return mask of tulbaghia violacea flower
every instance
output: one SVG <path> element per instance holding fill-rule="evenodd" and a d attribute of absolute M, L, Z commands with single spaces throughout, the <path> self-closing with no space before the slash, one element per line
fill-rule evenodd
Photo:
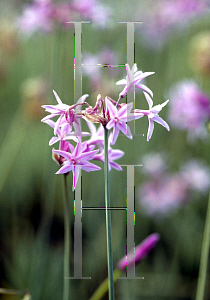
<path fill-rule="evenodd" d="M 70 143 L 70 149 L 71 153 L 65 151 L 59 150 L 53 150 L 53 152 L 57 154 L 66 158 L 66 160 L 63 165 L 56 174 L 62 174 L 67 173 L 71 171 L 73 172 L 73 189 L 74 191 L 78 178 L 80 169 L 84 170 L 87 172 L 100 170 L 101 168 L 92 163 L 89 162 L 89 160 L 92 160 L 99 150 L 90 151 L 88 152 L 82 150 L 85 148 L 83 148 L 81 140 L 80 140 L 75 147 L 75 148 Z"/>
<path fill-rule="evenodd" d="M 91 122 L 87 122 L 87 124 L 89 128 L 91 133 L 91 137 L 87 142 L 88 147 L 97 145 L 98 149 L 99 147 L 100 151 L 102 151 L 104 147 L 104 129 L 102 125 L 99 126 L 98 130 L 96 130 L 96 126 L 92 123 Z"/>
<path fill-rule="evenodd" d="M 142 210 L 147 214 L 153 217 L 159 217 L 169 213 L 171 211 L 173 211 L 185 203 L 189 197 L 188 189 L 188 185 L 180 174 L 169 174 L 165 173 L 157 178 L 153 178 L 147 181 L 139 187 L 139 199 Z"/>
<path fill-rule="evenodd" d="M 149 106 L 149 110 L 143 110 L 135 109 L 134 111 L 135 119 L 140 118 L 143 116 L 147 116 L 149 121 L 149 125 L 147 135 L 147 140 L 148 142 L 151 137 L 154 129 L 154 122 L 156 122 L 160 124 L 164 127 L 169 131 L 170 130 L 169 126 L 158 114 L 162 109 L 169 101 L 170 100 L 166 100 L 164 103 L 160 104 L 157 105 L 153 107 L 153 101 L 150 96 L 146 93 L 144 91 L 144 94 Z"/>
<path fill-rule="evenodd" d="M 181 169 L 180 174 L 182 178 L 186 183 L 187 184 L 189 189 L 200 192 L 204 194 L 209 190 L 210 184 L 210 170 L 208 166 L 202 161 L 194 159 L 185 164 Z"/>
<path fill-rule="evenodd" d="M 49 146 L 50 146 L 54 144 L 59 141 L 71 140 L 71 139 L 75 141 L 76 142 L 78 142 L 78 138 L 75 135 L 75 133 L 70 131 L 70 127 L 68 123 L 66 122 L 60 126 L 60 129 L 58 126 L 57 133 L 57 137 L 52 137 L 49 142 Z M 53 121 L 48 119 L 49 120 L 45 120 L 44 122 L 53 128 L 55 128 L 55 124 L 57 124 Z M 62 150 L 64 149 L 59 149 Z"/>
<path fill-rule="evenodd" d="M 89 95 L 87 94 L 83 95 L 77 102 L 76 104 L 70 106 L 62 103 L 61 99 L 59 97 L 55 91 L 53 91 L 54 94 L 58 103 L 57 105 L 44 105 L 42 106 L 46 111 L 51 113 L 52 114 L 45 117 L 40 121 L 44 122 L 49 119 L 54 117 L 59 116 L 59 117 L 55 124 L 54 130 L 54 134 L 56 134 L 59 127 L 61 125 L 66 122 L 68 122 L 70 126 L 71 131 L 72 129 L 72 125 L 74 125 L 75 129 L 79 134 L 77 135 L 80 135 L 79 123 L 79 119 L 82 118 L 82 114 L 76 112 L 76 108 L 77 106 L 81 107 L 85 100 Z"/>
<path fill-rule="evenodd" d="M 151 234 L 139 244 L 139 245 L 135 247 L 135 258 L 134 255 L 133 250 L 125 256 L 118 262 L 117 267 L 119 269 L 123 271 L 126 271 L 134 265 L 134 261 L 135 261 L 135 265 L 141 262 L 149 253 L 156 245 L 160 238 L 160 236 L 158 233 L 155 233 Z"/>
<path fill-rule="evenodd" d="M 134 119 L 134 115 L 132 113 L 131 115 L 131 110 L 133 107 L 133 103 L 126 104 L 124 105 L 119 109 L 114 105 L 111 102 L 107 97 L 105 98 L 107 111 L 108 114 L 110 119 L 106 126 L 106 127 L 109 131 L 112 127 L 113 129 L 113 136 L 111 144 L 115 144 L 117 138 L 120 130 L 121 131 L 129 138 L 132 139 L 132 135 L 130 129 L 126 123 L 126 122 L 130 121 Z"/>
<path fill-rule="evenodd" d="M 72 8 L 82 16 L 85 18 L 90 19 L 93 23 L 93 25 L 96 25 L 103 28 L 104 27 L 108 24 L 108 20 L 109 20 L 111 14 L 111 10 L 109 7 L 105 6 L 98 1 L 94 0 L 74 0 L 72 4 Z"/>
<path fill-rule="evenodd" d="M 161 153 L 151 152 L 151 153 L 144 155 L 141 160 L 142 162 L 143 167 L 142 170 L 143 173 L 154 178 L 158 178 L 163 175 L 166 171 L 167 167 L 166 162 L 167 158 L 167 154 L 165 153 Z"/>
<path fill-rule="evenodd" d="M 187 130 L 189 140 L 192 141 L 198 138 L 205 138 L 207 135 L 207 131 L 205 126 L 207 121 L 210 120 L 210 97 L 201 90 L 196 82 L 192 80 L 184 80 L 178 83 L 170 89 L 169 95 L 170 93 L 169 118 L 170 122 L 173 126 L 183 130 Z"/>
<path fill-rule="evenodd" d="M 109 137 L 108 144 L 108 167 L 110 172 L 112 167 L 113 168 L 119 171 L 122 171 L 122 169 L 120 165 L 113 161 L 119 159 L 124 155 L 124 152 L 118 149 L 112 149 L 110 145 L 111 144 L 112 136 L 112 132 Z M 99 160 L 103 162 L 104 164 L 104 149 L 100 154 L 96 154 L 96 157 L 95 155 L 94 160 Z"/>
<path fill-rule="evenodd" d="M 56 8 L 52 1 L 50 0 L 35 0 L 34 2 L 29 5 L 26 6 L 21 17 L 17 20 L 17 24 L 19 28 L 22 32 L 24 32 L 29 35 L 33 34 L 35 31 L 40 30 L 47 32 L 51 31 L 53 27 L 53 19 L 55 12 Z M 37 23 L 37 19 L 39 20 Z"/>
<path fill-rule="evenodd" d="M 125 97 L 129 90 L 133 88 L 133 87 L 141 89 L 147 92 L 153 97 L 153 93 L 152 92 L 149 88 L 144 85 L 140 83 L 140 81 L 150 75 L 154 74 L 156 72 L 147 72 L 143 73 L 142 71 L 137 71 L 137 66 L 138 65 L 134 64 L 131 70 L 130 67 L 127 63 L 126 66 L 127 74 L 126 79 L 123 79 L 117 82 L 116 85 L 125 85 L 124 89 L 123 90 L 120 94 L 120 97 L 123 98 Z"/>

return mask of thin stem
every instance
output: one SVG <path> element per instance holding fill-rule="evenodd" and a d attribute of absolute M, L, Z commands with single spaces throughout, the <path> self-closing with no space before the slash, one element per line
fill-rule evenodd
<path fill-rule="evenodd" d="M 112 247 L 111 226 L 111 212 L 106 208 L 110 207 L 110 203 L 109 184 L 109 180 L 108 159 L 108 131 L 104 125 L 104 165 L 105 185 L 105 197 L 106 217 L 106 225 L 107 245 L 107 252 L 108 272 L 109 293 L 109 300 L 114 300 L 114 287 L 113 270 L 113 266 Z"/>
<path fill-rule="evenodd" d="M 99 300 L 107 293 L 108 289 L 108 278 L 106 278 L 100 285 L 96 290 L 89 300 Z M 117 281 L 119 277 L 122 273 L 122 271 L 118 269 L 115 269 L 113 273 L 114 281 L 115 282 Z"/>
<path fill-rule="evenodd" d="M 201 255 L 199 271 L 198 283 L 197 287 L 196 300 L 202 300 L 204 299 L 204 295 L 206 282 L 207 269 L 208 265 L 208 261 L 210 242 L 210 194 L 209 192 L 209 197 L 207 210 L 205 226 L 204 231 L 203 240 L 202 244 Z"/>
<path fill-rule="evenodd" d="M 122 97 L 121 96 L 120 94 L 118 100 L 116 104 L 116 108 L 117 108 L 120 101 Z"/>
<path fill-rule="evenodd" d="M 63 300 L 69 300 L 69 280 L 65 278 L 69 278 L 70 276 L 70 268 L 69 270 L 70 264 L 70 226 L 69 207 L 68 199 L 67 184 L 67 174 L 64 174 L 64 194 L 65 194 L 63 198 L 64 202 L 64 269 L 63 267 L 64 274 L 63 293 Z"/>

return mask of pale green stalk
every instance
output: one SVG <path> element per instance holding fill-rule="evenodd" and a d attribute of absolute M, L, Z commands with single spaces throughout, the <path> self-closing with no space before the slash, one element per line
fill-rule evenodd
<path fill-rule="evenodd" d="M 111 226 L 111 215 L 109 207 L 110 209 L 110 203 L 109 184 L 109 180 L 108 159 L 108 131 L 104 125 L 104 165 L 105 185 L 105 197 L 106 217 L 106 225 L 107 245 L 107 252 L 108 272 L 109 293 L 109 300 L 114 300 L 114 287 L 113 270 L 113 266 L 112 247 Z"/>
<path fill-rule="evenodd" d="M 108 278 L 106 278 L 100 285 L 94 293 L 89 300 L 98 300 L 102 299 L 107 292 L 108 290 Z M 117 281 L 119 277 L 122 273 L 122 271 L 118 269 L 115 269 L 113 273 L 114 281 L 115 282 Z"/>
<path fill-rule="evenodd" d="M 68 199 L 67 184 L 67 174 L 64 174 L 64 194 L 65 194 L 63 198 L 64 202 L 64 264 L 63 268 L 64 274 L 63 293 L 63 300 L 69 300 L 69 282 L 68 278 L 70 277 L 70 226 L 69 207 Z"/>
<path fill-rule="evenodd" d="M 199 269 L 199 273 L 197 289 L 196 298 L 195 300 L 203 300 L 204 298 L 205 289 L 208 263 L 209 250 L 210 244 L 210 194 L 209 192 L 209 197 L 207 210 L 205 226 L 204 231 L 202 246 L 201 253 L 200 265 Z"/>

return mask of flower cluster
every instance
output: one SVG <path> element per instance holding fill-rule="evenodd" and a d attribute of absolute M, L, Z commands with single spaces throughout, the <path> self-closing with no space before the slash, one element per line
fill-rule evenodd
<path fill-rule="evenodd" d="M 207 135 L 206 124 L 210 119 L 210 97 L 201 91 L 197 83 L 192 80 L 184 80 L 171 88 L 170 93 L 170 100 L 169 118 L 170 122 L 173 126 L 188 132 L 188 137 L 189 141 L 193 141 L 199 138 L 205 138 Z"/>
<path fill-rule="evenodd" d="M 167 214 L 188 201 L 193 192 L 205 194 L 208 190 L 210 186 L 210 169 L 201 161 L 193 159 L 184 164 L 180 169 L 180 171 L 172 173 L 166 170 L 167 166 L 165 162 L 166 154 L 152 153 L 143 157 L 143 170 L 148 178 L 140 187 L 138 192 L 141 206 L 149 216 L 159 217 Z"/>
<path fill-rule="evenodd" d="M 86 102 L 87 94 L 83 95 L 76 103 L 70 106 L 63 103 L 55 91 L 53 91 L 58 104 L 56 105 L 45 105 L 41 106 L 50 114 L 41 120 L 54 129 L 54 135 L 49 142 L 50 146 L 59 141 L 59 150 L 53 150 L 53 157 L 61 167 L 57 174 L 73 172 L 73 189 L 74 191 L 78 178 L 80 168 L 88 172 L 93 171 L 100 170 L 100 167 L 90 162 L 90 160 L 98 160 L 104 162 L 104 139 L 103 141 L 104 128 L 110 132 L 108 143 L 108 159 L 109 171 L 113 168 L 119 170 L 123 170 L 115 161 L 123 156 L 124 152 L 120 150 L 112 149 L 111 145 L 115 144 L 120 131 L 131 140 L 132 134 L 127 122 L 147 116 L 149 120 L 149 126 L 147 140 L 151 138 L 154 127 L 154 121 L 159 123 L 169 131 L 169 125 L 161 118 L 157 115 L 166 104 L 168 100 L 162 104 L 157 105 L 153 107 L 153 103 L 152 99 L 147 92 L 152 96 L 153 94 L 151 90 L 139 82 L 144 78 L 154 73 L 151 72 L 145 72 L 137 71 L 136 63 L 132 69 L 126 64 L 127 74 L 126 79 L 116 83 L 125 85 L 124 89 L 119 95 L 118 102 L 108 97 L 103 98 L 99 94 L 94 108 Z M 144 90 L 144 94 L 149 105 L 149 110 L 133 109 L 133 103 L 120 103 L 120 100 L 125 97 L 129 90 L 133 87 Z M 82 142 L 82 136 L 90 136 L 90 133 L 82 131 L 80 122 L 81 118 L 87 121 L 91 134 L 90 139 Z M 50 119 L 55 117 L 58 117 L 56 123 Z M 93 123 L 100 123 L 98 130 Z M 75 148 L 70 142 L 70 140 L 76 143 Z"/>
<path fill-rule="evenodd" d="M 51 32 L 55 24 L 59 24 L 66 27 L 66 22 L 72 20 L 76 21 L 79 18 L 84 18 L 85 20 L 89 20 L 93 22 L 93 24 L 97 24 L 101 27 L 105 27 L 110 16 L 111 11 L 107 7 L 100 4 L 95 0 L 75 0 L 70 2 L 62 1 L 58 3 L 53 2 L 53 0 L 35 0 L 29 5 L 27 5 L 23 11 L 22 15 L 17 21 L 18 26 L 22 32 L 26 33 L 30 35 L 39 30 L 46 32 Z"/>

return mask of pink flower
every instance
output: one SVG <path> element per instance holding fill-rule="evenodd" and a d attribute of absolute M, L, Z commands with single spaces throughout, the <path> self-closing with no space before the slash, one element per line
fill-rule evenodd
<path fill-rule="evenodd" d="M 61 99 L 59 97 L 55 91 L 53 91 L 54 94 L 58 103 L 57 105 L 44 105 L 42 106 L 46 111 L 51 113 L 52 114 L 45 117 L 40 121 L 44 122 L 49 119 L 54 117 L 59 116 L 59 117 L 55 124 L 54 130 L 54 134 L 56 134 L 58 130 L 59 126 L 63 125 L 64 123 L 68 122 L 70 126 L 70 131 L 72 128 L 73 123 L 74 125 L 75 131 L 78 131 L 74 134 L 79 136 L 81 132 L 80 129 L 80 119 L 82 118 L 82 114 L 76 112 L 76 108 L 80 108 L 83 103 L 85 100 L 89 95 L 87 94 L 83 95 L 77 102 L 77 103 L 71 106 L 62 103 Z"/>
<path fill-rule="evenodd" d="M 59 150 L 53 150 L 53 152 L 57 154 L 66 158 L 66 160 L 63 165 L 56 174 L 62 174 L 67 173 L 71 171 L 73 172 L 73 190 L 75 189 L 79 174 L 79 170 L 81 169 L 86 171 L 87 172 L 100 170 L 101 168 L 92 163 L 89 162 L 89 160 L 92 160 L 99 150 L 90 151 L 88 152 L 84 151 L 84 149 L 80 140 L 75 147 L 75 149 L 70 143 L 70 149 L 71 153 L 65 151 Z"/>
<path fill-rule="evenodd" d="M 164 174 L 167 168 L 166 162 L 167 156 L 167 154 L 163 153 L 157 153 L 153 152 L 143 156 L 142 161 L 143 166 L 142 171 L 143 173 L 148 175 L 154 178 L 158 178 Z"/>
<path fill-rule="evenodd" d="M 139 199 L 142 207 L 144 208 L 145 212 L 154 217 L 168 213 L 170 211 L 175 209 L 185 202 L 188 198 L 188 185 L 179 174 L 174 175 L 166 174 L 165 175 L 155 179 L 150 180 L 143 184 L 141 186 L 139 190 Z"/>
<path fill-rule="evenodd" d="M 169 101 L 170 100 L 166 100 L 164 103 L 154 106 L 153 108 L 153 101 L 150 96 L 146 93 L 144 91 L 144 94 L 149 106 L 149 110 L 143 110 L 135 109 L 134 111 L 135 119 L 137 118 L 141 118 L 143 115 L 148 117 L 149 123 L 149 125 L 147 135 L 147 140 L 148 142 L 151 137 L 154 129 L 154 122 L 156 122 L 160 124 L 164 127 L 169 131 L 170 129 L 168 125 L 158 114 L 162 109 Z"/>
<path fill-rule="evenodd" d="M 113 168 L 119 171 L 122 171 L 122 169 L 120 165 L 113 161 L 119 159 L 124 155 L 124 152 L 118 149 L 112 149 L 110 145 L 112 138 L 112 132 L 109 137 L 108 144 L 108 167 L 110 172 L 112 167 Z M 96 157 L 95 155 L 94 160 L 99 160 L 103 162 L 104 164 L 104 149 L 100 154 L 96 154 Z"/>
<path fill-rule="evenodd" d="M 130 129 L 127 125 L 126 122 L 127 122 L 134 119 L 134 115 L 130 113 L 133 106 L 133 103 L 126 104 L 124 105 L 118 110 L 114 104 L 106 97 L 105 99 L 106 103 L 107 111 L 110 117 L 110 121 L 107 123 L 106 127 L 109 131 L 112 127 L 113 129 L 113 136 L 111 144 L 115 144 L 117 138 L 119 133 L 119 131 L 121 131 L 130 139 L 132 139 L 132 135 Z"/>
<path fill-rule="evenodd" d="M 160 238 L 160 236 L 158 233 L 154 233 L 152 234 L 151 234 L 145 239 L 137 246 L 135 248 L 135 255 L 134 257 L 133 250 L 125 256 L 118 262 L 117 266 L 119 270 L 125 271 L 129 270 L 130 267 L 133 266 L 135 260 L 135 265 L 142 261 L 156 245 Z"/>
<path fill-rule="evenodd" d="M 109 7 L 105 6 L 98 1 L 94 0 L 75 0 L 72 4 L 74 10 L 80 14 L 80 16 L 82 16 L 85 18 L 92 20 L 93 24 L 93 25 L 97 25 L 101 27 L 105 27 L 107 24 L 111 14 L 111 10 Z"/>
<path fill-rule="evenodd" d="M 210 185 L 210 171 L 209 167 L 204 164 L 204 162 L 197 160 L 193 159 L 184 165 L 181 169 L 180 175 L 186 183 L 187 184 L 189 189 L 195 190 L 202 193 L 206 193 L 209 189 Z"/>
<path fill-rule="evenodd" d="M 187 130 L 188 134 L 188 138 L 192 141 L 198 138 L 206 137 L 207 133 L 205 126 L 206 122 L 210 119 L 210 100 L 209 96 L 203 93 L 200 89 L 196 82 L 192 80 L 184 80 L 171 88 L 170 93 L 170 100 L 171 98 L 169 109 L 169 119 L 172 125 L 180 129 Z"/>
<path fill-rule="evenodd" d="M 53 18 L 55 11 L 55 6 L 51 0 L 36 0 L 31 4 L 27 6 L 26 6 L 21 17 L 18 19 L 17 23 L 22 32 L 24 32 L 30 35 L 31 34 L 38 30 L 42 30 L 46 32 L 48 32 L 52 30 L 53 26 Z"/>
<path fill-rule="evenodd" d="M 143 73 L 142 71 L 137 71 L 137 66 L 138 65 L 134 64 L 131 70 L 130 67 L 127 63 L 126 65 L 126 69 L 127 73 L 126 79 L 123 79 L 117 82 L 116 85 L 125 85 L 124 89 L 123 90 L 120 94 L 121 98 L 124 98 L 130 89 L 134 88 L 133 87 L 141 89 L 147 92 L 152 96 L 153 96 L 153 94 L 151 90 L 149 88 L 142 84 L 140 84 L 140 81 L 150 75 L 154 74 L 156 72 L 147 72 Z"/>

